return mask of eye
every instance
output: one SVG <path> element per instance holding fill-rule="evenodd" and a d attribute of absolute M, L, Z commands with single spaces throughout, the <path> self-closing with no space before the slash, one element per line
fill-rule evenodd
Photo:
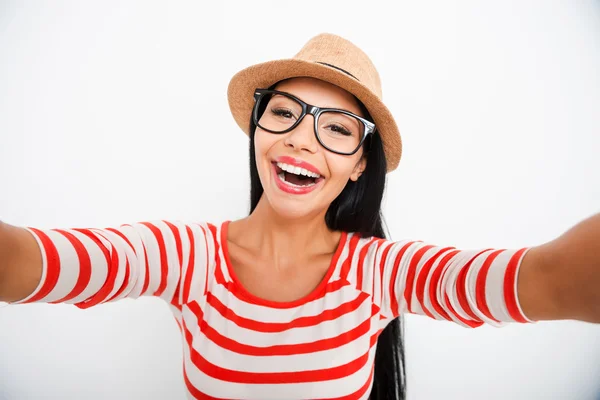
<path fill-rule="evenodd" d="M 295 118 L 294 114 L 290 110 L 282 108 L 272 108 L 271 111 L 272 114 L 278 117 L 289 119 Z"/>
<path fill-rule="evenodd" d="M 330 130 L 336 133 L 338 133 L 345 136 L 352 136 L 352 132 L 351 132 L 342 126 L 340 125 L 334 124 L 332 124 L 326 127 L 330 129 Z"/>

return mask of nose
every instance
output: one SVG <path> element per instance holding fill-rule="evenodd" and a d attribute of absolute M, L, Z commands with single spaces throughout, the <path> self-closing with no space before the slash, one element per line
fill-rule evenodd
<path fill-rule="evenodd" d="M 318 143 L 314 131 L 314 116 L 310 114 L 306 114 L 300 123 L 291 131 L 287 134 L 284 143 L 285 145 L 293 148 L 299 151 L 305 150 L 312 153 L 316 153 L 318 149 Z"/>

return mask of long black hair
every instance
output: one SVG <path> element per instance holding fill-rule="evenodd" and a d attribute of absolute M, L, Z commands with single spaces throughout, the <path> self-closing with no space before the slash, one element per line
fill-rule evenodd
<path fill-rule="evenodd" d="M 326 213 L 325 220 L 329 229 L 338 231 L 357 232 L 363 237 L 373 237 L 386 238 L 381 211 L 381 206 L 384 190 L 387 165 L 380 134 L 376 132 L 365 140 L 363 149 L 367 160 L 365 169 L 357 181 L 349 180 L 345 187 L 340 194 L 331 204 Z M 405 357 L 403 338 L 403 322 L 401 316 L 390 322 L 380 335 L 378 339 L 375 358 L 374 380 L 370 396 L 370 400 L 404 400 L 406 392 Z M 263 189 L 258 173 L 255 157 L 255 150 L 254 139 L 256 127 L 251 118 L 249 131 L 250 141 L 250 214 L 254 211 L 263 193 Z M 359 101 L 364 117 L 373 121 L 365 106 Z M 259 117 L 264 111 L 264 107 L 259 112 Z"/>

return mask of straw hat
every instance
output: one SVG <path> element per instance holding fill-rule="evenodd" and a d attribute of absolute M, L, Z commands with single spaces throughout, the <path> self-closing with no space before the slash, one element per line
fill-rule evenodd
<path fill-rule="evenodd" d="M 398 165 L 402 150 L 402 144 L 398 128 L 391 113 L 382 101 L 382 92 L 379 74 L 372 62 L 366 54 L 351 42 L 337 35 L 325 33 L 311 38 L 293 58 L 271 61 L 251 66 L 237 73 L 231 80 L 228 87 L 228 102 L 234 118 L 241 129 L 247 134 L 254 104 L 254 91 L 258 88 L 266 88 L 281 80 L 296 77 L 311 77 L 326 81 L 344 89 L 357 97 L 365 106 L 373 118 L 382 140 L 387 162 L 387 172 L 394 170 Z"/>

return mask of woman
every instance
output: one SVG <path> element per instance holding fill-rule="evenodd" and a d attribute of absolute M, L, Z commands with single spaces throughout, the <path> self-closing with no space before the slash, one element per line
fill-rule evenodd
<path fill-rule="evenodd" d="M 227 91 L 233 117 L 250 138 L 251 214 L 244 220 L 219 223 L 146 222 L 105 229 L 64 229 L 46 230 L 0 225 L 0 299 L 11 303 L 62 302 L 85 308 L 126 297 L 157 296 L 168 302 L 184 337 L 184 377 L 190 398 L 307 399 L 395 399 L 404 398 L 404 364 L 399 317 L 407 311 L 472 327 L 549 319 L 576 319 L 600 322 L 600 297 L 596 289 L 600 281 L 600 214 L 586 220 L 556 240 L 537 247 L 508 250 L 461 251 L 414 241 L 393 242 L 385 238 L 380 210 L 386 174 L 397 167 L 401 154 L 401 141 L 394 119 L 382 102 L 379 77 L 369 58 L 353 44 L 335 35 L 324 34 L 311 39 L 293 59 L 268 62 L 247 68 L 234 76 Z"/>

